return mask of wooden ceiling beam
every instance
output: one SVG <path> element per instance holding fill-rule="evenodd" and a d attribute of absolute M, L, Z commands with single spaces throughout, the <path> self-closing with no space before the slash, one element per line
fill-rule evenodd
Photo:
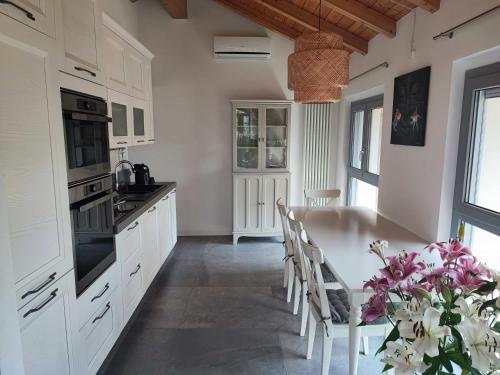
<path fill-rule="evenodd" d="M 351 19 L 362 23 L 369 28 L 377 32 L 392 38 L 396 35 L 397 27 L 397 23 L 391 18 L 365 5 L 357 0 L 324 0 L 323 4 L 336 12 Z M 427 1 L 425 0 L 416 0 L 419 1 Z"/>
<path fill-rule="evenodd" d="M 188 18 L 187 11 L 187 0 L 161 0 L 161 2 L 166 10 L 170 14 L 172 18 L 177 19 L 186 19 Z"/>
<path fill-rule="evenodd" d="M 313 31 L 318 31 L 318 15 L 309 12 L 286 0 L 254 0 L 269 9 L 301 25 L 307 29 Z M 330 22 L 323 19 L 321 21 L 321 28 L 322 30 L 336 33 L 342 36 L 344 41 L 344 46 L 351 50 L 354 50 L 363 54 L 368 53 L 368 41 L 346 30 L 341 28 Z"/>
<path fill-rule="evenodd" d="M 273 31 L 281 34 L 293 40 L 300 36 L 301 32 L 271 17 L 266 14 L 256 11 L 255 8 L 250 5 L 246 1 L 245 3 L 233 0 L 214 0 L 218 3 L 228 8 L 229 9 L 238 13 L 244 17 L 248 18 L 261 25 Z"/>
<path fill-rule="evenodd" d="M 440 9 L 440 0 L 406 0 L 409 2 L 426 10 L 432 13 L 433 13 Z"/>

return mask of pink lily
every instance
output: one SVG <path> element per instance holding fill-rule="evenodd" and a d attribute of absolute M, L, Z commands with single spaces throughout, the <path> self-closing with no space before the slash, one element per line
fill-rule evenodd
<path fill-rule="evenodd" d="M 429 284 L 435 288 L 438 293 L 440 293 L 442 285 L 445 280 L 446 273 L 449 271 L 448 269 L 443 267 L 438 267 L 440 268 L 435 268 L 426 273 L 422 273 L 422 276 L 426 279 Z"/>
<path fill-rule="evenodd" d="M 385 293 L 387 293 L 389 289 L 389 283 L 387 279 L 385 278 L 379 278 L 374 276 L 373 278 L 366 282 L 363 286 L 363 290 L 365 290 L 369 288 L 373 290 L 378 294 Z"/>
<path fill-rule="evenodd" d="M 485 281 L 480 277 L 481 272 L 474 258 L 458 258 L 457 268 L 450 271 L 450 273 L 453 279 L 453 288 L 459 288 L 467 293 L 472 291 L 483 285 Z"/>
<path fill-rule="evenodd" d="M 414 260 L 418 254 L 414 252 L 409 253 L 404 253 L 397 256 L 391 256 L 386 258 L 388 261 L 388 265 L 380 270 L 382 275 L 388 280 L 390 288 L 391 287 L 397 286 L 400 282 L 405 280 L 412 276 L 416 271 L 420 271 L 425 269 L 425 264 L 422 262 L 415 263 Z"/>
<path fill-rule="evenodd" d="M 469 248 L 464 246 L 460 241 L 452 239 L 447 243 L 441 242 L 433 243 L 428 247 L 430 253 L 434 250 L 438 250 L 443 261 L 452 262 L 459 258 L 463 256 L 472 256 L 472 252 Z"/>
<path fill-rule="evenodd" d="M 368 323 L 372 322 L 378 318 L 384 316 L 388 315 L 387 304 L 387 294 L 383 293 L 379 294 L 376 294 L 370 297 L 367 304 L 368 306 L 362 313 L 362 320 Z"/>

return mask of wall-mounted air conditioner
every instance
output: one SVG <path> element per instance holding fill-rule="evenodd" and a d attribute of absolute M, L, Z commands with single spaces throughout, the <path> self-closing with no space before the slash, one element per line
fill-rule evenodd
<path fill-rule="evenodd" d="M 214 57 L 222 59 L 232 58 L 261 59 L 268 59 L 271 57 L 270 38 L 266 37 L 238 37 L 216 36 L 214 38 Z"/>

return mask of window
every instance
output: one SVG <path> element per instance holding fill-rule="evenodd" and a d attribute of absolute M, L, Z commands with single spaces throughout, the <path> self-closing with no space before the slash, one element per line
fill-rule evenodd
<path fill-rule="evenodd" d="M 380 162 L 381 140 L 383 113 L 383 96 L 378 96 L 351 104 L 351 120 L 350 153 L 348 171 L 348 204 L 354 206 L 364 206 L 376 211 L 378 204 L 378 179 L 380 168 Z"/>
<path fill-rule="evenodd" d="M 464 94 L 455 190 L 452 228 L 451 229 L 452 236 L 456 236 L 458 228 L 462 222 L 465 226 L 465 241 L 473 250 L 477 258 L 493 268 L 500 270 L 500 179 L 499 175 L 500 155 L 500 63 L 468 71 L 465 77 Z"/>

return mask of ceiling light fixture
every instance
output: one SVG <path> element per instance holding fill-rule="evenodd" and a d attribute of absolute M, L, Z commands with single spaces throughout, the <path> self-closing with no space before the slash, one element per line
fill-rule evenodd
<path fill-rule="evenodd" d="M 294 53 L 288 57 L 288 88 L 294 91 L 294 101 L 302 103 L 334 103 L 340 101 L 342 88 L 346 88 L 349 80 L 349 52 L 343 49 L 343 38 L 338 34 L 321 31 L 321 15 L 322 1 L 320 0 L 318 23 L 318 32 L 301 34 L 295 41 Z"/>

